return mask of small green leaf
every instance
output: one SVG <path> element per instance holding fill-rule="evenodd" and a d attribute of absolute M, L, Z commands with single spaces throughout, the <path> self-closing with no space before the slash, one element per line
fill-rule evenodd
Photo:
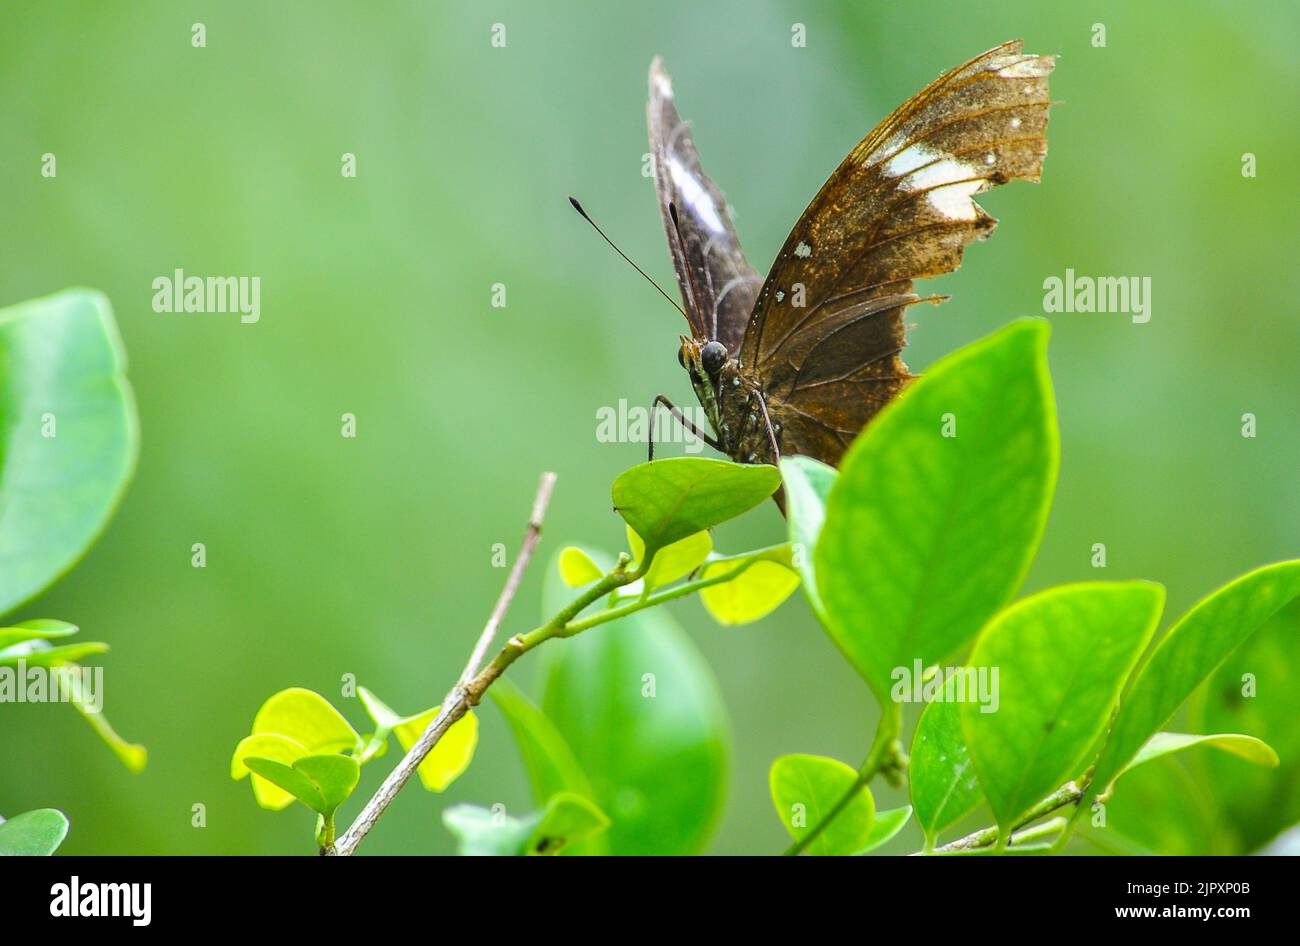
<path fill-rule="evenodd" d="M 760 559 L 747 567 L 735 578 L 730 581 L 707 587 L 699 592 L 702 602 L 713 618 L 721 624 L 731 626 L 754 622 L 774 611 L 800 585 L 799 575 L 789 566 L 770 559 Z M 734 569 L 739 565 L 735 559 L 706 563 L 700 574 L 701 579 L 707 579 Z"/>
<path fill-rule="evenodd" d="M 147 751 L 144 746 L 128 742 L 117 733 L 103 714 L 102 707 L 96 702 L 93 706 L 91 701 L 83 691 L 81 678 L 76 667 L 65 669 L 64 683 L 71 695 L 70 702 L 130 772 L 137 773 L 143 770 L 147 763 Z"/>
<path fill-rule="evenodd" d="M 1110 718 L 1123 685 L 1153 635 L 1164 601 L 1164 588 L 1151 582 L 1085 582 L 1049 589 L 1016 603 L 991 621 L 976 641 L 967 669 L 997 671 L 996 702 L 991 712 L 984 703 L 967 701 L 959 706 L 962 730 L 979 783 L 999 825 L 1007 832 L 1034 804 L 1079 773 L 1089 750 L 1094 748 Z"/>
<path fill-rule="evenodd" d="M 358 696 L 368 714 L 375 723 L 377 728 L 385 733 L 389 732 L 402 721 L 401 717 L 367 688 L 360 685 L 357 689 Z"/>
<path fill-rule="evenodd" d="M 245 757 L 244 764 L 255 774 L 279 787 L 328 820 L 332 819 L 334 812 L 350 795 L 359 781 L 360 767 L 354 758 L 338 754 L 304 755 L 289 766 L 275 760 L 253 756 Z"/>
<path fill-rule="evenodd" d="M 442 792 L 466 770 L 472 760 L 478 740 L 478 721 L 474 713 L 470 711 L 450 727 L 421 763 L 417 770 L 422 783 L 429 792 Z M 435 706 L 421 714 L 404 719 L 392 729 L 404 751 L 409 751 L 438 713 L 439 707 Z"/>
<path fill-rule="evenodd" d="M 794 754 L 779 757 L 772 764 L 769 775 L 770 792 L 779 818 L 792 838 L 798 841 L 824 820 L 833 808 L 858 781 L 858 772 L 842 762 L 823 756 Z M 868 788 L 864 785 L 857 789 L 852 799 L 814 840 L 805 848 L 810 855 L 850 855 L 864 850 L 870 841 L 876 817 L 874 800 Z"/>
<path fill-rule="evenodd" d="M 76 626 L 62 621 L 48 619 L 39 619 L 19 623 L 10 627 L 0 628 L 0 651 L 19 643 L 35 639 L 51 640 L 75 634 L 80 629 Z"/>
<path fill-rule="evenodd" d="M 0 489 L 0 508 L 5 516 L 0 533 L 0 613 L 8 612 L 41 591 L 74 565 L 104 528 L 124 492 L 135 464 L 138 434 L 134 402 L 125 375 L 126 360 L 107 298 L 96 291 L 74 289 L 0 310 Z"/>
<path fill-rule="evenodd" d="M 864 846 L 855 853 L 859 855 L 865 855 L 882 846 L 895 837 L 906 824 L 913 812 L 912 806 L 904 806 L 897 808 L 877 812 L 875 820 Z"/>
<path fill-rule="evenodd" d="M 605 836 L 612 854 L 692 854 L 704 848 L 720 813 L 727 782 L 729 723 L 711 668 L 665 608 L 656 608 L 638 612 L 567 640 L 560 646 L 540 650 L 543 712 L 565 739 L 590 781 L 595 801 L 613 822 Z M 542 613 L 552 615 L 573 597 L 549 569 Z"/>
<path fill-rule="evenodd" d="M 58 646 L 52 646 L 42 639 L 34 639 L 13 645 L 0 654 L 0 666 L 17 666 L 20 660 L 28 667 L 56 667 L 109 651 L 109 645 L 102 642 L 83 642 Z"/>
<path fill-rule="evenodd" d="M 305 775 L 316 785 L 325 805 L 325 810 L 318 812 L 329 818 L 350 796 L 359 782 L 360 766 L 354 758 L 338 754 L 306 756 L 295 761 L 292 768 Z"/>
<path fill-rule="evenodd" d="M 789 456 L 781 458 L 780 469 L 783 478 L 786 498 L 788 530 L 792 551 L 792 562 L 801 577 L 806 597 L 815 614 L 825 623 L 825 612 L 817 587 L 814 564 L 814 552 L 823 527 L 827 500 L 838 473 L 834 468 L 813 458 L 801 456 Z"/>
<path fill-rule="evenodd" d="M 355 748 L 360 740 L 359 736 L 343 716 L 324 698 L 313 691 L 301 688 L 288 688 L 273 695 L 260 708 L 253 723 L 252 734 L 273 734 L 285 736 L 302 745 L 312 754 L 323 754 Z"/>
<path fill-rule="evenodd" d="M 591 558 L 582 549 L 575 546 L 568 546 L 560 551 L 558 564 L 559 572 L 566 585 L 573 587 L 578 587 L 599 580 L 603 574 L 601 570 Z"/>
<path fill-rule="evenodd" d="M 543 809 L 518 819 L 511 817 L 503 811 L 491 811 L 474 805 L 460 805 L 447 809 L 442 815 L 444 824 L 460 841 L 458 853 L 464 856 L 489 856 L 554 855 L 596 835 L 608 828 L 608 818 L 586 798 L 570 793 L 558 793 L 550 799 Z"/>
<path fill-rule="evenodd" d="M 1128 772 L 1145 763 L 1170 754 L 1201 745 L 1217 748 L 1254 764 L 1270 768 L 1277 767 L 1280 761 L 1276 752 L 1264 741 L 1248 735 L 1229 733 L 1198 735 L 1167 732 L 1156 732 L 1112 781 L 1112 785 Z"/>
<path fill-rule="evenodd" d="M 0 823 L 0 856 L 50 856 L 61 845 L 69 830 L 68 820 L 61 811 L 46 808 L 28 811 Z"/>
<path fill-rule="evenodd" d="M 1300 595 L 1300 559 L 1263 567 L 1238 578 L 1195 604 L 1167 633 L 1131 681 L 1095 770 L 1092 792 L 1099 793 L 1167 721 L 1203 680 L 1273 615 Z"/>
<path fill-rule="evenodd" d="M 326 809 L 325 799 L 319 787 L 304 773 L 289 765 L 262 757 L 248 756 L 242 761 L 256 776 L 265 780 L 318 813 L 323 813 Z"/>
<path fill-rule="evenodd" d="M 677 457 L 641 464 L 626 471 L 615 480 L 611 491 L 614 508 L 644 541 L 647 555 L 652 555 L 667 546 L 733 518 L 756 506 L 774 493 L 780 484 L 780 475 L 776 468 L 765 465 L 746 465 L 705 458 Z"/>
<path fill-rule="evenodd" d="M 279 763 L 287 767 L 297 760 L 309 754 L 309 750 L 290 738 L 274 734 L 256 734 L 244 738 L 237 746 L 231 760 L 231 777 L 237 780 L 249 775 L 251 771 L 244 761 L 251 757 L 258 757 Z M 259 806 L 272 810 L 281 810 L 291 804 L 294 796 L 277 785 L 255 774 L 251 780 L 255 799 Z"/>
<path fill-rule="evenodd" d="M 910 793 L 919 826 L 932 845 L 938 834 L 974 810 L 983 798 L 962 734 L 958 702 L 935 701 L 929 704 L 921 715 L 915 730 L 909 766 Z"/>
<path fill-rule="evenodd" d="M 823 528 L 813 555 L 816 581 L 832 638 L 884 704 L 894 668 L 938 663 L 964 646 L 1018 588 L 1038 546 L 1047 517 L 1058 468 L 1058 438 L 1055 409 L 1046 359 L 1048 323 L 1025 319 L 938 362 L 871 422 L 846 454 L 828 500 Z"/>
<path fill-rule="evenodd" d="M 542 812 L 534 812 L 521 819 L 510 816 L 503 811 L 495 811 L 471 804 L 459 804 L 446 809 L 442 814 L 443 825 L 458 841 L 458 854 L 462 856 L 521 856 L 526 851 L 529 839 L 540 821 Z"/>
<path fill-rule="evenodd" d="M 651 591 L 656 588 L 668 585 L 691 573 L 708 558 L 713 548 L 712 537 L 706 530 L 689 536 L 662 548 L 656 553 L 649 569 L 642 579 L 643 591 Z M 626 530 L 630 550 L 638 569 L 646 548 L 637 534 L 629 525 Z"/>
<path fill-rule="evenodd" d="M 526 853 L 530 855 L 555 855 L 565 849 L 602 833 L 609 827 L 610 822 L 607 816 L 588 798 L 572 793 L 559 793 L 551 798 L 538 824 L 528 839 Z"/>

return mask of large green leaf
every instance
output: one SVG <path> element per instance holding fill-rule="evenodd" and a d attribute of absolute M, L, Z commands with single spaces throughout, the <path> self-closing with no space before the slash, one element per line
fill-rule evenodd
<path fill-rule="evenodd" d="M 884 703 L 894 668 L 911 666 L 917 658 L 927 666 L 957 651 L 1015 593 L 1037 548 L 1046 520 L 1058 466 L 1058 433 L 1046 357 L 1048 325 L 1041 321 L 1020 321 L 940 361 L 867 426 L 846 455 L 827 504 L 825 522 L 814 555 L 817 588 L 828 615 L 830 635 Z"/>
<path fill-rule="evenodd" d="M 1275 771 L 1245 764 L 1225 753 L 1202 753 L 1195 757 L 1205 782 L 1221 813 L 1219 821 L 1232 836 L 1232 850 L 1236 853 L 1251 853 L 1300 820 L 1300 727 L 1297 723 L 1296 695 L 1300 693 L 1300 600 L 1295 600 L 1276 614 L 1228 658 L 1207 683 L 1193 704 L 1192 727 L 1204 731 L 1238 731 L 1260 737 L 1276 750 L 1281 763 Z M 1127 775 L 1117 795 L 1128 792 Z"/>
<path fill-rule="evenodd" d="M 125 489 L 135 464 L 138 436 L 134 402 L 125 376 L 126 358 L 105 296 L 78 288 L 0 310 L 0 511 L 0 614 L 9 611 L 39 593 L 73 565 L 103 529 Z"/>
<path fill-rule="evenodd" d="M 772 764 L 769 775 L 769 787 L 778 816 L 788 833 L 797 841 L 825 821 L 832 810 L 857 782 L 857 772 L 843 762 L 822 756 L 794 754 L 779 757 Z M 805 849 L 811 855 L 851 855 L 866 849 L 871 842 L 876 816 L 874 800 L 865 784 L 855 792 L 849 801 Z"/>
<path fill-rule="evenodd" d="M 788 456 L 779 461 L 784 484 L 789 538 L 792 550 L 792 562 L 801 577 L 806 596 L 815 613 L 825 621 L 824 610 L 817 587 L 814 564 L 814 552 L 824 523 L 826 504 L 832 487 L 838 474 L 834 468 L 812 458 L 800 456 Z"/>
<path fill-rule="evenodd" d="M 932 702 L 923 712 L 915 729 L 909 767 L 909 786 L 917 822 L 931 844 L 939 833 L 971 812 L 983 798 L 962 734 L 958 702 Z"/>
<path fill-rule="evenodd" d="M 1149 582 L 1094 582 L 1057 587 L 1029 597 L 1002 612 L 982 631 L 970 657 L 969 670 L 998 672 L 998 703 L 991 713 L 979 702 L 964 701 L 960 708 L 962 730 L 979 783 L 998 823 L 1006 832 L 1037 802 L 1075 775 L 1104 730 L 1124 684 L 1154 632 L 1164 601 L 1163 587 Z"/>
<path fill-rule="evenodd" d="M 607 837 L 612 854 L 683 854 L 699 852 L 708 840 L 721 809 L 727 780 L 729 724 L 711 669 L 673 618 L 662 608 L 654 608 L 594 628 L 541 650 L 542 709 L 564 738 L 589 778 L 596 802 L 612 821 Z M 558 611 L 574 594 L 560 582 L 557 568 L 548 569 L 544 614 Z"/>
<path fill-rule="evenodd" d="M 6 821 L 0 820 L 0 856 L 47 856 L 53 854 L 67 835 L 69 826 L 67 818 L 60 811 L 53 809 L 37 809 L 20 814 Z"/>
<path fill-rule="evenodd" d="M 1263 567 L 1243 575 L 1198 602 L 1167 633 L 1138 672 L 1128 688 L 1095 771 L 1092 786 L 1093 794 L 1101 792 L 1195 690 L 1231 653 L 1282 608 L 1300 595 L 1300 559 Z"/>
<path fill-rule="evenodd" d="M 780 484 L 780 475 L 776 468 L 765 465 L 746 465 L 705 458 L 677 457 L 645 463 L 626 470 L 612 484 L 612 498 L 615 509 L 644 541 L 647 555 L 653 556 L 658 550 L 737 516 L 760 503 L 773 494 Z"/>

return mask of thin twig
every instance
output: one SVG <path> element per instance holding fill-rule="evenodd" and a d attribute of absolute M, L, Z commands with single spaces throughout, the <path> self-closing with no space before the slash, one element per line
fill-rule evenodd
<path fill-rule="evenodd" d="M 1085 793 L 1086 786 L 1082 788 L 1071 781 L 1041 801 L 1016 822 L 1015 828 L 1019 829 L 1054 811 L 1072 804 L 1078 803 Z M 995 825 L 977 831 L 935 849 L 933 853 L 978 849 L 995 845 L 1000 836 L 999 829 Z"/>
<path fill-rule="evenodd" d="M 493 610 L 459 679 L 441 703 L 439 711 L 421 736 L 387 777 L 348 829 L 327 852 L 339 856 L 350 856 L 375 824 L 398 793 L 415 773 L 420 764 L 445 733 L 477 702 L 486 688 L 505 668 L 496 661 L 480 674 L 479 668 L 518 589 L 523 573 L 537 546 L 546 510 L 554 489 L 556 474 L 548 472 L 542 474 L 534 501 L 530 518 L 519 553 Z M 505 653 L 511 650 L 508 644 Z"/>

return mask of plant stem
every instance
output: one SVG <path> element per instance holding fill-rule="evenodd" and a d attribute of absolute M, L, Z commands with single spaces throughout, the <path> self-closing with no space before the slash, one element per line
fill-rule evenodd
<path fill-rule="evenodd" d="M 892 703 L 883 708 L 872 746 L 852 785 L 821 820 L 806 834 L 794 843 L 784 852 L 784 856 L 796 856 L 806 849 L 841 813 L 878 772 L 899 765 L 903 757 L 897 738 L 901 730 L 901 705 Z"/>
<path fill-rule="evenodd" d="M 1016 822 L 1013 830 L 1021 828 L 1058 809 L 1077 803 L 1083 796 L 1086 791 L 1086 786 L 1081 787 L 1073 782 L 1069 782 L 1037 804 L 1023 817 Z M 939 853 L 988 847 L 997 844 L 1001 835 L 998 826 L 989 826 L 935 849 L 933 853 Z M 1015 837 L 1014 842 L 1022 841 L 1021 837 Z"/>
<path fill-rule="evenodd" d="M 554 489 L 556 474 L 547 472 L 541 476 L 520 550 L 505 585 L 458 681 L 441 703 L 439 711 L 419 739 L 387 777 L 346 832 L 333 844 L 323 845 L 324 853 L 345 856 L 352 853 L 444 733 L 468 711 L 470 694 L 478 669 L 517 590 L 524 571 L 538 543 L 545 513 Z"/>

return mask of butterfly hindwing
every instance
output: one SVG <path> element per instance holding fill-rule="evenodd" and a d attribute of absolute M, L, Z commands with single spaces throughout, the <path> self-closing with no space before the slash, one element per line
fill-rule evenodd
<path fill-rule="evenodd" d="M 675 108 L 671 80 L 657 57 L 650 68 L 647 116 L 650 143 L 661 212 L 678 282 L 697 339 L 717 339 L 734 354 L 739 348 L 763 279 L 746 261 L 720 190 L 702 170 L 688 124 L 681 120 Z M 675 204 L 683 245 L 679 246 L 668 205 Z"/>

